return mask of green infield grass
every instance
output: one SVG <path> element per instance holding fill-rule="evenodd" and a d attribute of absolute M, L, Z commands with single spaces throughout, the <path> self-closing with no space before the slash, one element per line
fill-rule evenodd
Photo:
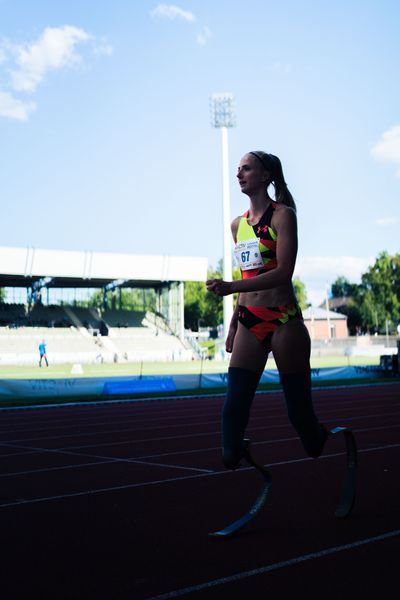
<path fill-rule="evenodd" d="M 0 367 L 0 379 L 49 379 L 75 377 L 107 377 L 147 375 L 172 375 L 181 374 L 224 373 L 228 367 L 228 361 L 220 361 L 200 360 L 184 362 L 159 362 L 96 364 L 82 364 L 82 373 L 73 373 L 72 364 L 58 364 L 52 365 L 50 360 L 50 367 L 5 365 Z M 311 362 L 311 368 L 327 368 L 349 366 L 379 365 L 379 357 L 349 357 L 335 356 L 333 357 L 312 357 Z M 273 359 L 268 361 L 267 368 L 272 369 L 277 368 Z"/>

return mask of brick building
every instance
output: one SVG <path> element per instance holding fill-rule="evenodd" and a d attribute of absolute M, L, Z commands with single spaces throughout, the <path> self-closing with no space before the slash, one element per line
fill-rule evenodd
<path fill-rule="evenodd" d="M 322 308 L 311 307 L 303 311 L 304 322 L 310 334 L 311 340 L 317 340 L 339 338 L 346 338 L 348 335 L 347 316 L 336 312 L 326 310 Z"/>

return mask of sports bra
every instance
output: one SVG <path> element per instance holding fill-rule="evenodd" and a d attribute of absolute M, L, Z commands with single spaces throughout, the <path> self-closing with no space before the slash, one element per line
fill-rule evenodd
<path fill-rule="evenodd" d="M 254 225 L 250 225 L 247 220 L 249 215 L 249 210 L 240 218 L 237 234 L 237 241 L 234 252 L 236 260 L 241 270 L 243 279 L 254 277 L 277 267 L 276 253 L 277 233 L 271 228 L 271 223 L 273 212 L 278 204 L 272 201 L 258 223 Z"/>

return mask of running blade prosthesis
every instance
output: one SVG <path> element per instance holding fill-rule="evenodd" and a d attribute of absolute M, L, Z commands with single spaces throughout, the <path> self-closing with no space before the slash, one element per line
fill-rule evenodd
<path fill-rule="evenodd" d="M 357 449 L 354 435 L 352 431 L 345 427 L 336 427 L 331 429 L 329 433 L 332 435 L 343 434 L 344 436 L 346 448 L 346 466 L 345 477 L 343 481 L 339 503 L 335 512 L 335 517 L 342 519 L 347 518 L 351 513 L 354 506 L 356 487 L 357 457 Z"/>
<path fill-rule="evenodd" d="M 230 537 L 241 529 L 255 517 L 261 510 L 265 504 L 271 487 L 272 480 L 270 472 L 264 466 L 257 463 L 253 458 L 249 450 L 250 442 L 249 440 L 244 440 L 245 444 L 245 448 L 243 454 L 243 458 L 261 474 L 262 478 L 262 484 L 258 495 L 254 503 L 248 511 L 241 517 L 223 529 L 214 532 L 210 532 L 209 536 L 216 538 L 223 539 Z"/>
<path fill-rule="evenodd" d="M 349 429 L 345 427 L 336 427 L 329 430 L 329 435 L 334 435 L 343 434 L 345 440 L 346 450 L 346 469 L 341 491 L 339 502 L 335 512 L 336 517 L 342 519 L 349 517 L 354 507 L 356 484 L 357 460 L 357 448 L 353 432 Z M 241 517 L 223 529 L 209 533 L 209 536 L 219 539 L 226 539 L 237 533 L 259 513 L 265 504 L 271 488 L 272 478 L 269 470 L 255 461 L 252 456 L 249 449 L 250 444 L 249 440 L 244 440 L 246 444 L 243 456 L 247 462 L 257 470 L 262 477 L 262 484 L 258 495 L 254 503 L 249 510 Z"/>

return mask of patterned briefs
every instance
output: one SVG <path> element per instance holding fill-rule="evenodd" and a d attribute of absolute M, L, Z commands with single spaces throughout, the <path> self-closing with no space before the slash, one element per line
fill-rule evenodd
<path fill-rule="evenodd" d="M 290 304 L 286 305 L 266 308 L 258 306 L 248 306 L 238 305 L 238 321 L 254 334 L 259 341 L 264 344 L 269 344 L 273 334 L 279 327 L 294 319 L 298 319 L 303 320 L 302 312 L 298 304 Z"/>

